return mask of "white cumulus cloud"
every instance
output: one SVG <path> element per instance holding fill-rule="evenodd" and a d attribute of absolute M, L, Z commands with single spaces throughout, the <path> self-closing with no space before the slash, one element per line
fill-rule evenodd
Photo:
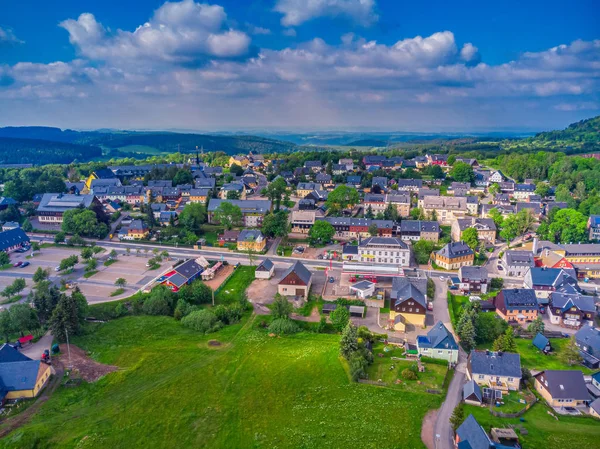
<path fill-rule="evenodd" d="M 5 45 L 23 44 L 24 42 L 16 37 L 11 28 L 4 28 L 0 27 L 0 45 L 6 44 Z"/>
<path fill-rule="evenodd" d="M 319 17 L 331 17 L 342 16 L 349 17 L 357 23 L 367 26 L 378 20 L 378 16 L 375 12 L 375 0 L 277 0 L 274 10 L 284 15 L 281 20 L 282 25 L 287 26 L 297 26 L 303 23 Z"/>
<path fill-rule="evenodd" d="M 101 24 L 97 22 L 93 14 L 87 13 L 81 14 L 77 20 L 71 19 L 61 22 L 60 26 L 68 31 L 70 42 L 77 47 L 83 57 L 99 60 L 141 60 L 145 59 L 173 63 L 194 63 L 210 58 L 224 58 L 239 57 L 247 54 L 250 44 L 250 37 L 242 31 L 229 29 L 225 26 L 226 14 L 222 6 L 197 3 L 192 0 L 184 0 L 180 2 L 167 2 L 157 9 L 151 19 L 132 32 L 120 30 L 112 34 Z"/>

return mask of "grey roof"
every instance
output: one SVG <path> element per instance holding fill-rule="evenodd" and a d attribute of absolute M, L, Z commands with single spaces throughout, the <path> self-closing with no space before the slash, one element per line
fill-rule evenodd
<path fill-rule="evenodd" d="M 172 187 L 172 181 L 170 180 L 149 180 L 147 184 L 148 187 Z"/>
<path fill-rule="evenodd" d="M 31 359 L 23 354 L 18 350 L 14 347 L 6 343 L 0 346 L 0 364 L 5 363 L 21 361 L 27 361 Z"/>
<path fill-rule="evenodd" d="M 538 332 L 532 342 L 533 346 L 543 351 L 549 344 L 549 339 L 542 334 Z"/>
<path fill-rule="evenodd" d="M 582 344 L 587 346 L 593 350 L 586 351 L 600 358 L 600 330 L 597 329 L 590 326 L 583 326 L 575 335 L 576 341 Z"/>
<path fill-rule="evenodd" d="M 594 410 L 597 414 L 600 414 L 600 398 L 595 399 L 590 405 L 590 408 Z"/>
<path fill-rule="evenodd" d="M 504 303 L 507 310 L 530 309 L 538 306 L 538 302 L 534 290 L 525 288 L 519 289 L 516 288 L 512 289 L 503 289 L 500 293 L 504 299 Z"/>
<path fill-rule="evenodd" d="M 358 255 L 358 246 L 356 245 L 350 245 L 346 244 L 348 245 L 344 245 L 343 250 L 344 251 L 342 251 L 344 255 Z"/>
<path fill-rule="evenodd" d="M 521 379 L 521 368 L 520 355 L 516 353 L 502 352 L 484 351 L 472 350 L 469 356 L 470 367 L 473 374 L 479 374 L 510 377 Z"/>
<path fill-rule="evenodd" d="M 459 268 L 459 277 L 462 281 L 462 279 L 468 279 L 471 281 L 488 281 L 488 273 L 486 268 L 482 266 L 463 266 Z"/>
<path fill-rule="evenodd" d="M 14 246 L 21 245 L 24 243 L 29 243 L 30 240 L 26 233 L 19 227 L 0 232 L 0 251 L 3 251 L 9 248 Z"/>
<path fill-rule="evenodd" d="M 440 196 L 440 192 L 439 189 L 421 188 L 420 188 L 417 193 L 418 199 L 422 199 L 426 197 L 427 196 Z"/>
<path fill-rule="evenodd" d="M 550 302 L 553 308 L 560 308 L 564 312 L 574 307 L 582 311 L 595 313 L 596 311 L 595 301 L 593 297 L 584 295 L 563 293 L 559 292 L 552 292 L 550 296 Z"/>
<path fill-rule="evenodd" d="M 24 360 L 14 362 L 0 363 L 0 379 L 4 385 L 4 390 L 9 391 L 32 390 L 35 386 L 41 361 L 37 360 Z"/>
<path fill-rule="evenodd" d="M 237 191 L 242 192 L 244 189 L 244 184 L 240 182 L 233 182 L 222 185 L 222 189 L 224 191 Z"/>
<path fill-rule="evenodd" d="M 203 269 L 194 259 L 190 259 L 185 262 L 174 268 L 176 272 L 183 276 L 187 279 L 189 279 L 198 274 L 198 273 L 203 271 Z"/>
<path fill-rule="evenodd" d="M 208 208 L 208 212 L 213 212 L 219 207 L 221 203 L 226 202 L 237 206 L 241 209 L 243 213 L 258 213 L 265 214 L 270 210 L 271 206 L 271 200 L 225 200 L 212 198 L 209 202 Z"/>
<path fill-rule="evenodd" d="M 533 267 L 526 273 L 524 280 L 524 286 L 530 288 L 534 288 L 535 286 L 552 287 L 561 292 L 566 293 L 577 293 L 579 290 L 576 279 L 569 275 L 565 270 L 557 268 Z"/>
<path fill-rule="evenodd" d="M 269 259 L 268 258 L 264 260 L 258 265 L 258 266 L 256 270 L 259 271 L 270 271 L 274 266 L 273 262 Z"/>
<path fill-rule="evenodd" d="M 211 189 L 207 188 L 194 188 L 189 191 L 190 196 L 209 196 L 211 191 Z"/>
<path fill-rule="evenodd" d="M 351 288 L 358 290 L 364 291 L 370 288 L 374 285 L 374 283 L 366 280 L 363 280 L 351 286 Z"/>
<path fill-rule="evenodd" d="M 416 232 L 434 232 L 439 233 L 440 229 L 438 221 L 413 220 L 402 220 L 400 225 L 401 233 Z"/>
<path fill-rule="evenodd" d="M 505 252 L 504 257 L 505 261 L 508 266 L 527 267 L 534 267 L 535 263 L 534 256 L 531 251 L 526 251 L 510 250 Z"/>
<path fill-rule="evenodd" d="M 282 277 L 282 281 L 286 277 L 293 272 L 304 282 L 308 285 L 312 277 L 311 273 L 300 261 L 296 261 L 295 263 L 286 270 Z"/>
<path fill-rule="evenodd" d="M 418 336 L 417 342 L 420 347 L 425 347 L 435 349 L 445 349 L 458 350 L 458 346 L 453 336 L 441 321 L 438 321 L 427 334 L 427 336 Z"/>
<path fill-rule="evenodd" d="M 424 182 L 420 179 L 400 179 L 396 182 L 399 189 L 400 189 L 404 187 L 412 187 L 421 188 Z"/>
<path fill-rule="evenodd" d="M 481 390 L 479 386 L 474 380 L 469 380 L 463 387 L 463 400 L 464 400 L 468 399 L 471 395 L 475 395 L 479 402 L 482 402 L 482 395 Z"/>
<path fill-rule="evenodd" d="M 214 188 L 216 184 L 216 179 L 214 178 L 200 178 L 195 180 L 194 184 L 196 188 Z"/>
<path fill-rule="evenodd" d="M 427 307 L 427 303 L 425 294 L 426 290 L 426 279 L 411 279 L 404 277 L 397 277 L 393 279 L 391 294 L 390 296 L 394 306 L 408 299 L 412 299 L 414 300 L 424 307 Z"/>
<path fill-rule="evenodd" d="M 408 194 L 388 194 L 386 198 L 386 201 L 390 203 L 410 204 L 411 200 L 410 195 Z"/>
<path fill-rule="evenodd" d="M 365 195 L 364 200 L 365 203 L 370 202 L 385 202 L 386 196 L 383 194 L 376 194 L 370 193 Z"/>
<path fill-rule="evenodd" d="M 545 370 L 535 376 L 538 381 L 544 384 L 554 399 L 564 399 L 589 400 L 590 396 L 586 386 L 582 371 L 576 370 Z"/>
<path fill-rule="evenodd" d="M 468 442 L 470 449 L 489 449 L 492 445 L 492 444 L 487 434 L 471 413 L 458 428 L 456 432 L 461 442 Z M 467 447 L 465 444 L 461 447 Z"/>
<path fill-rule="evenodd" d="M 462 242 L 451 242 L 446 245 L 440 250 L 436 253 L 441 256 L 446 257 L 452 259 L 452 258 L 461 257 L 468 255 L 474 254 L 472 250 L 466 243 Z"/>
<path fill-rule="evenodd" d="M 369 237 L 363 240 L 359 243 L 359 247 L 365 247 L 369 245 L 385 245 L 389 247 L 399 247 L 402 249 L 408 249 L 408 245 L 399 238 L 391 237 L 379 237 L 373 236 L 375 237 Z"/>
<path fill-rule="evenodd" d="M 62 212 L 79 207 L 89 208 L 95 198 L 92 194 L 85 195 L 54 193 L 45 193 L 42 197 L 39 205 L 37 209 L 38 212 Z"/>
<path fill-rule="evenodd" d="M 457 223 L 461 232 L 471 227 L 475 228 L 477 230 L 497 230 L 495 223 L 492 218 L 472 218 L 457 219 Z"/>
<path fill-rule="evenodd" d="M 149 229 L 141 219 L 135 219 L 134 221 L 133 219 L 129 226 L 129 229 L 136 230 L 142 230 Z"/>
<path fill-rule="evenodd" d="M 526 209 L 530 209 L 535 214 L 541 214 L 542 210 L 541 207 L 541 203 L 519 202 L 516 205 L 516 212 L 520 212 L 522 210 Z"/>
<path fill-rule="evenodd" d="M 386 177 L 373 177 L 372 182 L 372 186 L 378 185 L 383 188 L 386 188 L 388 184 L 388 178 Z"/>
<path fill-rule="evenodd" d="M 255 241 L 261 238 L 263 238 L 263 235 L 261 231 L 257 229 L 243 229 L 239 234 L 237 240 L 240 241 Z"/>

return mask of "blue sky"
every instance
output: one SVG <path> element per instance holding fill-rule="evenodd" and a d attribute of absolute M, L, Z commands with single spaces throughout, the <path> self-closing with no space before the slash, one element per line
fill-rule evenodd
<path fill-rule="evenodd" d="M 190 0 L 168 3 L 154 0 L 88 1 L 63 0 L 56 2 L 1 0 L 0 5 L 0 125 L 36 124 L 78 128 L 181 128 L 201 130 L 259 128 L 309 129 L 378 129 L 418 131 L 521 129 L 552 129 L 600 113 L 600 7 L 596 1 L 445 1 L 411 2 L 400 0 L 218 0 L 210 4 Z"/>

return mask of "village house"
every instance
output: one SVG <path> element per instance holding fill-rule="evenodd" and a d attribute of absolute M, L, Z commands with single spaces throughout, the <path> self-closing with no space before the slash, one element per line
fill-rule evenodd
<path fill-rule="evenodd" d="M 248 227 L 261 227 L 264 216 L 271 210 L 271 200 L 225 200 L 212 198 L 209 202 L 208 209 L 208 222 L 211 224 L 216 224 L 214 214 L 222 202 L 227 202 L 241 209 L 243 221 L 243 226 Z"/>
<path fill-rule="evenodd" d="M 557 291 L 562 293 L 575 294 L 579 292 L 579 288 L 577 285 L 577 280 L 569 275 L 565 270 L 557 268 L 533 267 L 526 273 L 524 278 L 523 287 L 529 289 L 533 289 L 540 304 L 547 304 L 551 293 Z"/>
<path fill-rule="evenodd" d="M 200 263 L 206 261 L 199 258 L 200 259 L 190 259 L 176 266 L 161 277 L 161 285 L 164 285 L 174 292 L 178 292 L 184 285 L 188 285 L 201 276 L 204 270 L 204 269 Z"/>
<path fill-rule="evenodd" d="M 353 239 L 362 237 L 367 238 L 371 236 L 369 228 L 374 224 L 376 226 L 378 233 L 377 235 L 383 237 L 391 237 L 394 227 L 394 222 L 390 220 L 380 220 L 364 218 L 336 217 L 320 217 L 318 218 L 328 222 L 334 227 L 335 233 L 334 237 L 340 239 Z"/>
<path fill-rule="evenodd" d="M 387 191 L 388 185 L 388 178 L 386 177 L 373 177 L 372 179 L 371 190 L 375 189 L 377 187 L 383 192 Z"/>
<path fill-rule="evenodd" d="M 274 264 L 271 260 L 267 258 L 261 262 L 258 266 L 255 271 L 255 279 L 270 279 L 273 277 L 275 268 Z"/>
<path fill-rule="evenodd" d="M 407 244 L 398 238 L 392 237 L 369 237 L 359 242 L 358 249 L 359 260 L 362 262 L 368 262 L 376 264 L 391 264 L 404 267 L 410 265 L 410 250 Z"/>
<path fill-rule="evenodd" d="M 546 401 L 552 408 L 575 407 L 580 407 L 586 405 L 590 400 L 590 396 L 582 372 L 578 370 L 544 370 L 534 376 L 534 383 L 535 389 Z"/>
<path fill-rule="evenodd" d="M 422 278 L 417 278 L 395 277 L 392 283 L 392 288 L 390 298 L 390 323 L 395 330 L 402 332 L 418 327 L 425 327 L 426 314 L 427 310 L 426 279 Z"/>
<path fill-rule="evenodd" d="M 364 280 L 351 285 L 350 286 L 350 293 L 356 295 L 360 299 L 365 299 L 369 298 L 374 295 L 375 287 L 375 283 L 371 282 L 367 280 Z"/>
<path fill-rule="evenodd" d="M 526 288 L 522 289 L 510 288 L 512 289 L 504 289 L 497 295 L 495 300 L 496 312 L 501 318 L 510 323 L 517 323 L 521 326 L 533 321 L 538 315 L 539 305 L 534 290 Z"/>
<path fill-rule="evenodd" d="M 502 257 L 502 264 L 508 275 L 508 276 L 523 277 L 529 270 L 531 268 L 535 266 L 535 262 L 533 254 L 531 251 L 527 251 L 507 250 Z"/>
<path fill-rule="evenodd" d="M 405 191 L 416 192 L 423 187 L 423 181 L 420 179 L 398 179 L 396 185 L 397 183 L 397 191 Z"/>
<path fill-rule="evenodd" d="M 247 156 L 243 156 L 237 155 L 235 156 L 231 156 L 229 160 L 229 166 L 234 165 L 234 164 L 243 167 L 241 168 L 246 168 L 249 164 L 250 162 Z"/>
<path fill-rule="evenodd" d="M 454 241 L 461 241 L 463 233 L 467 228 L 474 228 L 477 232 L 479 240 L 495 244 L 497 228 L 493 220 L 489 218 L 485 218 L 467 217 L 469 218 L 459 219 L 453 222 L 451 229 L 451 235 Z"/>
<path fill-rule="evenodd" d="M 490 281 L 486 267 L 481 266 L 463 266 L 459 268 L 458 277 L 460 281 L 459 288 L 463 294 L 487 294 Z"/>
<path fill-rule="evenodd" d="M 587 222 L 588 236 L 589 240 L 594 241 L 600 240 L 600 215 L 590 215 Z"/>
<path fill-rule="evenodd" d="M 412 220 L 402 220 L 400 224 L 400 231 L 401 239 L 405 241 L 412 241 L 425 240 L 435 242 L 437 243 L 439 239 L 441 230 L 438 221 Z"/>
<path fill-rule="evenodd" d="M 580 351 L 580 355 L 582 356 L 584 365 L 591 369 L 596 369 L 600 367 L 600 330 L 590 326 L 583 326 L 576 332 L 575 337 L 576 343 Z"/>
<path fill-rule="evenodd" d="M 426 196 L 423 200 L 419 200 L 419 205 L 427 216 L 431 217 L 435 216 L 440 223 L 446 225 L 451 225 L 453 221 L 466 216 L 468 211 L 467 206 L 467 199 L 464 197 Z"/>
<path fill-rule="evenodd" d="M 363 157 L 363 165 L 364 163 L 366 169 L 368 170 L 372 167 L 374 167 L 378 168 L 382 167 L 383 163 L 387 158 L 386 156 L 372 155 L 368 155 Z"/>
<path fill-rule="evenodd" d="M 189 199 L 190 203 L 198 203 L 205 204 L 208 198 L 211 198 L 212 190 L 208 188 L 194 188 L 189 191 Z"/>
<path fill-rule="evenodd" d="M 262 252 L 266 247 L 266 240 L 263 235 L 261 231 L 257 229 L 243 229 L 239 234 L 237 240 L 237 247 L 238 251 L 247 251 Z"/>
<path fill-rule="evenodd" d="M 513 193 L 512 195 L 514 199 L 519 200 L 528 200 L 529 196 L 534 194 L 536 188 L 534 184 L 515 184 Z"/>
<path fill-rule="evenodd" d="M 300 182 L 302 183 L 298 183 L 296 190 L 296 195 L 301 198 L 303 198 L 310 194 L 314 191 L 319 191 L 323 190 L 321 184 L 317 183 L 307 182 Z"/>
<path fill-rule="evenodd" d="M 488 179 L 490 183 L 500 183 L 504 181 L 505 181 L 506 177 L 504 175 L 501 171 L 497 170 L 498 171 L 493 171 L 490 175 Z"/>
<path fill-rule="evenodd" d="M 550 294 L 548 313 L 551 323 L 561 325 L 572 328 L 578 328 L 588 322 L 593 322 L 596 316 L 596 307 L 594 297 L 578 294 L 571 294 L 556 292 Z"/>
<path fill-rule="evenodd" d="M 291 232 L 294 233 L 307 234 L 315 223 L 316 213 L 313 211 L 308 211 L 305 210 L 301 211 L 292 211 L 291 218 Z"/>
<path fill-rule="evenodd" d="M 231 196 L 235 195 L 235 198 L 231 199 L 241 200 L 246 200 L 246 190 L 244 184 L 240 182 L 232 182 L 230 183 L 224 184 L 219 192 L 219 198 L 223 200 L 230 199 Z"/>
<path fill-rule="evenodd" d="M 89 209 L 94 205 L 101 206 L 100 201 L 93 195 L 89 194 L 85 195 L 54 193 L 44 193 L 37 208 L 36 214 L 40 223 L 58 225 L 62 223 L 63 219 L 63 215 L 65 211 L 81 208 Z"/>
<path fill-rule="evenodd" d="M 28 247 L 30 243 L 30 239 L 23 230 L 19 227 L 0 232 L 0 251 L 3 251 L 7 253 L 10 253 L 16 250 L 24 247 Z"/>
<path fill-rule="evenodd" d="M 220 247 L 224 246 L 228 244 L 234 244 L 237 248 L 237 243 L 240 232 L 241 231 L 235 230 L 224 230 L 224 232 L 218 236 L 218 243 Z"/>
<path fill-rule="evenodd" d="M 432 257 L 435 264 L 444 269 L 449 270 L 455 270 L 465 266 L 470 266 L 474 264 L 474 253 L 469 246 L 462 242 L 452 242 L 447 244 L 440 250 L 432 253 Z"/>
<path fill-rule="evenodd" d="M 4 404 L 5 400 L 25 399 L 29 399 L 37 397 L 48 381 L 53 370 L 50 366 L 38 360 L 33 360 L 23 354 L 9 344 L 3 344 L 0 348 L 0 404 Z"/>
<path fill-rule="evenodd" d="M 477 383 L 473 380 L 468 380 L 463 386 L 463 401 L 467 404 L 480 406 L 483 402 L 483 397 L 481 389 Z"/>
<path fill-rule="evenodd" d="M 339 164 L 345 166 L 345 170 L 349 171 L 353 171 L 354 169 L 354 163 L 352 159 L 348 158 L 343 158 L 338 160 Z"/>
<path fill-rule="evenodd" d="M 521 375 L 522 377 L 520 355 L 517 353 L 472 350 L 468 357 L 466 373 L 469 380 L 473 380 L 479 385 L 484 387 L 484 397 L 487 389 L 505 391 L 518 391 L 520 386 Z"/>
<path fill-rule="evenodd" d="M 481 425 L 475 419 L 471 413 L 457 429 L 454 442 L 457 449 L 493 449 L 494 446 L 489 437 Z"/>
<path fill-rule="evenodd" d="M 386 199 L 386 194 L 376 194 L 370 193 L 365 195 L 363 202 L 363 205 L 365 212 L 371 209 L 372 213 L 376 215 L 384 212 L 387 206 Z"/>
<path fill-rule="evenodd" d="M 313 173 L 317 173 L 322 171 L 324 167 L 321 161 L 316 160 L 314 161 L 306 161 L 304 164 L 304 168 L 311 170 Z"/>
<path fill-rule="evenodd" d="M 284 296 L 297 298 L 305 300 L 307 299 L 312 283 L 312 274 L 299 260 L 286 270 L 278 284 L 278 293 Z"/>
<path fill-rule="evenodd" d="M 548 338 L 546 337 L 541 333 L 537 333 L 533 340 L 532 341 L 532 345 L 541 351 L 545 354 L 549 353 L 552 349 L 551 344 Z"/>
<path fill-rule="evenodd" d="M 399 217 L 407 217 L 410 215 L 411 205 L 411 199 L 410 194 L 388 194 L 385 201 L 395 207 L 398 213 Z"/>
<path fill-rule="evenodd" d="M 140 219 L 134 219 L 130 224 L 123 233 L 118 234 L 121 240 L 146 240 L 149 236 L 150 230 L 146 223 Z"/>
<path fill-rule="evenodd" d="M 426 335 L 421 335 L 417 336 L 417 348 L 419 355 L 448 361 L 450 363 L 457 363 L 458 359 L 459 348 L 453 336 L 444 325 L 441 321 L 438 321 Z"/>
<path fill-rule="evenodd" d="M 470 183 L 456 182 L 452 182 L 447 190 L 448 194 L 457 196 L 466 195 L 470 189 Z"/>

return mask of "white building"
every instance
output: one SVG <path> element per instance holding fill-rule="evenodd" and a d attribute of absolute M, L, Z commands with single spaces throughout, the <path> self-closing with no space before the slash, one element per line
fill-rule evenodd
<path fill-rule="evenodd" d="M 369 262 L 375 264 L 385 264 L 403 266 L 408 266 L 410 262 L 410 250 L 407 244 L 398 238 L 392 237 L 370 237 L 361 241 L 358 246 L 358 257 L 360 262 Z"/>

